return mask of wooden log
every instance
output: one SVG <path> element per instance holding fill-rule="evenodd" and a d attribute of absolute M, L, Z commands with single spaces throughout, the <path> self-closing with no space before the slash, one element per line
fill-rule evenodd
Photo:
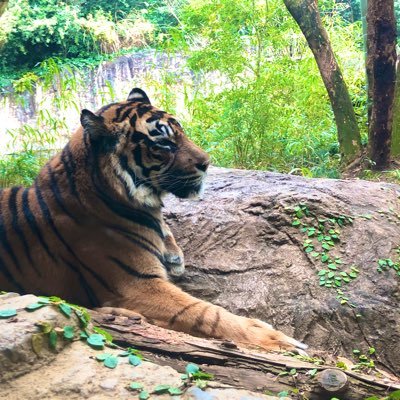
<path fill-rule="evenodd" d="M 315 365 L 311 357 L 299 356 L 295 357 L 276 353 L 262 353 L 253 349 L 244 349 L 237 347 L 234 343 L 198 338 L 179 332 L 167 330 L 151 325 L 144 321 L 118 316 L 103 314 L 91 311 L 93 322 L 110 333 L 114 339 L 114 343 L 124 346 L 132 346 L 142 351 L 144 355 L 148 360 L 161 365 L 168 365 L 183 372 L 187 362 L 193 362 L 203 365 L 204 370 L 215 375 L 214 386 L 221 383 L 258 392 L 277 393 L 284 391 L 291 393 L 299 393 L 312 400 L 332 399 L 338 392 L 343 399 L 361 400 L 373 395 L 382 397 L 395 390 L 400 390 L 400 381 L 386 374 L 386 379 L 366 375 L 351 371 L 343 371 L 337 368 L 333 364 Z"/>

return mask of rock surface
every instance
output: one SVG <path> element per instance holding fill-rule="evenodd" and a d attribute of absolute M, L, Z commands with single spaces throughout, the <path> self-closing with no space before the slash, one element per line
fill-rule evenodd
<path fill-rule="evenodd" d="M 198 297 L 222 306 L 238 314 L 262 319 L 310 346 L 311 350 L 323 350 L 352 358 L 353 348 L 367 354 L 369 347 L 377 349 L 374 360 L 400 375 L 400 315 L 399 311 L 400 279 L 393 267 L 378 274 L 378 259 L 398 260 L 396 249 L 400 244 L 400 186 L 356 180 L 349 181 L 305 178 L 273 173 L 213 168 L 209 172 L 207 188 L 203 200 L 197 202 L 172 198 L 167 198 L 165 214 L 178 243 L 184 251 L 187 271 L 178 284 L 185 290 Z M 323 219 L 346 215 L 353 217 L 353 223 L 340 228 L 340 240 L 326 253 L 333 259 L 340 257 L 342 264 L 337 264 L 335 273 L 350 271 L 354 265 L 360 273 L 350 283 L 331 288 L 320 287 L 318 273 L 322 268 L 330 272 L 325 263 L 305 252 L 304 243 L 307 238 L 315 244 L 315 251 L 319 251 L 320 243 L 293 225 L 293 208 L 300 204 L 305 204 L 310 212 Z M 346 304 L 341 304 L 336 289 L 342 290 L 343 296 L 349 299 Z M 310 218 L 303 217 L 300 221 L 309 224 Z"/>
<path fill-rule="evenodd" d="M 59 337 L 56 350 L 50 350 L 46 340 L 40 353 L 36 354 L 32 348 L 32 336 L 41 331 L 36 324 L 41 321 L 51 322 L 52 326 L 62 328 L 66 325 L 74 326 L 76 333 L 79 329 L 79 322 L 75 317 L 68 318 L 53 306 L 48 306 L 29 312 L 24 309 L 27 305 L 37 302 L 38 298 L 32 295 L 18 296 L 8 294 L 0 296 L 0 310 L 15 308 L 18 314 L 14 317 L 0 320 L 0 397 L 9 400 L 41 400 L 45 399 L 58 400 L 88 399 L 94 400 L 138 398 L 138 393 L 128 390 L 129 384 L 134 381 L 141 383 L 150 394 L 157 385 L 165 384 L 177 387 L 182 386 L 181 373 L 168 366 L 161 366 L 144 361 L 138 366 L 130 365 L 127 357 L 118 357 L 119 362 L 116 368 L 110 369 L 95 359 L 96 355 L 107 353 L 118 356 L 122 351 L 113 349 L 94 350 L 83 341 L 66 342 Z M 159 399 L 190 399 L 194 400 L 251 399 L 271 400 L 276 398 L 244 390 L 233 389 L 229 386 L 214 382 L 205 390 L 190 386 L 183 395 L 171 397 L 168 393 L 151 397 Z"/>

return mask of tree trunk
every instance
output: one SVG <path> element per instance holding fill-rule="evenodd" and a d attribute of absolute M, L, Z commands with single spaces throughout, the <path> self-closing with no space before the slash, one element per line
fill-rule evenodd
<path fill-rule="evenodd" d="M 394 96 L 393 115 L 392 139 L 391 146 L 391 156 L 398 159 L 400 155 L 400 81 L 399 83 L 400 77 L 400 64 L 397 62 L 396 75 L 395 92 Z"/>
<path fill-rule="evenodd" d="M 8 4 L 8 0 L 0 0 L 0 18 L 1 16 L 4 12 L 6 9 Z"/>
<path fill-rule="evenodd" d="M 315 0 L 284 0 L 285 5 L 301 29 L 314 55 L 330 99 L 337 127 L 339 144 L 343 162 L 348 163 L 357 157 L 361 150 L 361 142 L 359 130 L 351 100 L 348 91 L 338 64 L 333 53 L 327 33 L 323 26 L 319 13 L 317 4 Z"/>
<path fill-rule="evenodd" d="M 392 127 L 393 119 L 393 106 L 395 82 L 396 40 L 396 26 L 394 14 L 394 6 L 393 1 L 383 0 L 369 0 L 367 11 L 367 23 L 368 27 L 367 36 L 367 74 L 369 91 L 369 97 L 371 100 L 371 114 L 369 124 L 369 150 L 370 158 L 373 163 L 373 169 L 381 170 L 389 166 Z"/>

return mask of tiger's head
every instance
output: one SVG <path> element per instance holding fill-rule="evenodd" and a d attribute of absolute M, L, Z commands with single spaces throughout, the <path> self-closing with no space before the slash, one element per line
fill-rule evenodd
<path fill-rule="evenodd" d="M 97 173 L 101 175 L 101 181 L 114 191 L 127 200 L 151 207 L 157 207 L 161 205 L 161 199 L 164 194 L 169 192 L 180 198 L 189 198 L 196 197 L 203 191 L 203 183 L 209 163 L 209 156 L 187 137 L 178 121 L 171 115 L 151 105 L 149 98 L 143 90 L 135 88 L 130 93 L 126 102 L 113 103 L 103 107 L 95 113 L 84 109 L 81 114 L 81 122 L 84 132 L 84 141 L 90 144 L 97 163 Z"/>

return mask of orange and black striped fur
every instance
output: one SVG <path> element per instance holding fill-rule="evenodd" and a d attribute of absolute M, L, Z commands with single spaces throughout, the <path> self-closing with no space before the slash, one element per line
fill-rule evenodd
<path fill-rule="evenodd" d="M 46 164 L 31 188 L 14 187 L 0 191 L 0 289 L 8 291 L 29 292 L 48 295 L 54 294 L 72 302 L 88 306 L 122 308 L 138 313 L 160 326 L 201 336 L 228 339 L 269 349 L 292 349 L 306 347 L 261 321 L 234 315 L 222 308 L 192 297 L 168 281 L 168 273 L 178 275 L 183 273 L 183 255 L 161 215 L 162 198 L 167 192 L 183 198 L 199 195 L 210 159 L 207 154 L 189 140 L 174 117 L 152 106 L 146 94 L 141 89 L 133 89 L 126 101 L 107 105 L 94 114 L 86 109 L 81 112 L 81 126 L 73 135 L 63 150 Z"/>

